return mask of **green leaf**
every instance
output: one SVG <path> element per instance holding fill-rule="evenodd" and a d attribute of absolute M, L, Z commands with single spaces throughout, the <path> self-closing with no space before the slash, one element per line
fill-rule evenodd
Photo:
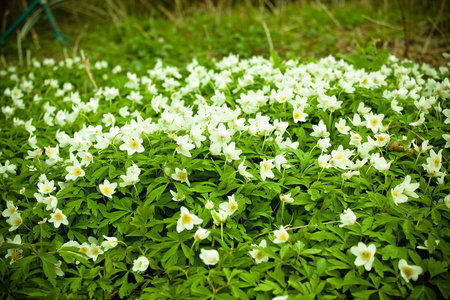
<path fill-rule="evenodd" d="M 278 68 L 281 65 L 282 59 L 273 49 L 270 49 L 270 54 L 273 61 L 273 66 L 274 68 Z"/>
<path fill-rule="evenodd" d="M 47 278 L 54 287 L 56 287 L 56 273 L 54 269 L 54 265 L 56 265 L 57 261 L 55 257 L 47 253 L 40 253 L 39 257 L 41 258 L 43 264 L 43 268 L 44 272 L 47 277 Z"/>
<path fill-rule="evenodd" d="M 432 256 L 428 261 L 428 270 L 430 274 L 431 279 L 432 278 L 439 274 L 446 272 L 447 272 L 448 267 L 448 263 L 445 261 L 436 261 Z"/>

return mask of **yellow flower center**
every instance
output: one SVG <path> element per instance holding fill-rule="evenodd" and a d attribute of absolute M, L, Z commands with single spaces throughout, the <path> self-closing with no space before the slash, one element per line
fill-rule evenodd
<path fill-rule="evenodd" d="M 263 258 L 264 258 L 264 253 L 260 251 L 258 251 L 255 255 L 256 258 L 260 260 Z"/>
<path fill-rule="evenodd" d="M 438 167 L 440 163 L 440 161 L 439 156 L 438 158 L 437 156 L 433 158 L 433 160 L 435 167 Z"/>
<path fill-rule="evenodd" d="M 22 252 L 21 254 L 20 249 L 14 249 L 11 256 L 12 260 L 15 261 L 19 260 L 22 256 Z"/>
<path fill-rule="evenodd" d="M 284 234 L 283 232 L 280 236 L 280 240 L 282 241 L 286 241 L 287 239 L 285 232 Z"/>
<path fill-rule="evenodd" d="M 21 225 L 20 224 L 22 223 L 22 220 L 19 218 L 16 218 L 15 222 L 15 226 L 17 227 Z"/>
<path fill-rule="evenodd" d="M 371 252 L 368 250 L 364 250 L 366 251 L 363 251 L 361 255 L 364 260 L 369 260 L 371 256 Z"/>
<path fill-rule="evenodd" d="M 99 249 L 96 247 L 95 247 L 91 249 L 91 251 L 94 256 L 99 254 Z"/>
<path fill-rule="evenodd" d="M 109 195 L 111 193 L 111 189 L 108 187 L 104 187 L 102 190 L 104 194 Z"/>
<path fill-rule="evenodd" d="M 339 160 L 343 160 L 344 158 L 345 157 L 341 154 L 340 154 L 336 156 L 336 159 Z"/>
<path fill-rule="evenodd" d="M 134 139 L 132 139 L 129 144 L 132 149 L 135 149 L 139 147 L 139 143 Z"/>
<path fill-rule="evenodd" d="M 378 136 L 377 139 L 378 142 L 383 142 L 385 139 L 386 138 L 382 136 Z"/>
<path fill-rule="evenodd" d="M 367 78 L 364 78 L 363 82 L 362 80 L 362 84 L 364 84 L 364 85 L 368 83 L 368 82 Z"/>
<path fill-rule="evenodd" d="M 82 173 L 81 169 L 77 167 L 77 169 L 76 167 L 73 171 L 73 174 L 76 176 L 80 176 Z"/>
<path fill-rule="evenodd" d="M 237 208 L 237 204 L 235 203 L 231 203 L 229 207 L 230 212 L 234 212 Z"/>
<path fill-rule="evenodd" d="M 264 162 L 263 164 L 265 172 L 269 171 L 270 169 L 270 164 L 268 162 Z"/>
<path fill-rule="evenodd" d="M 51 188 L 49 186 L 45 186 L 47 187 L 44 187 L 43 192 L 46 193 L 51 191 Z"/>
<path fill-rule="evenodd" d="M 400 194 L 396 189 L 395 192 L 394 190 L 392 194 L 396 197 L 399 197 L 400 195 Z"/>
<path fill-rule="evenodd" d="M 63 219 L 63 218 L 62 214 L 58 212 L 58 214 L 57 212 L 54 216 L 54 219 L 58 221 L 62 221 Z"/>
<path fill-rule="evenodd" d="M 86 254 L 88 251 L 87 247 L 81 247 L 79 251 L 82 253 Z"/>
<path fill-rule="evenodd" d="M 372 118 L 370 122 L 372 126 L 377 126 L 379 122 L 378 119 L 374 118 L 373 120 Z"/>
<path fill-rule="evenodd" d="M 92 159 L 92 157 L 88 155 L 85 155 L 85 159 L 88 161 L 91 161 Z"/>
<path fill-rule="evenodd" d="M 301 116 L 299 112 L 295 112 L 294 114 L 294 118 L 296 119 L 300 119 L 300 115 Z"/>
<path fill-rule="evenodd" d="M 186 173 L 180 173 L 179 172 L 178 177 L 180 181 L 184 181 L 188 178 L 187 177 Z"/>
<path fill-rule="evenodd" d="M 16 211 L 16 207 L 14 206 L 13 206 L 9 208 L 9 211 L 11 215 Z"/>
<path fill-rule="evenodd" d="M 407 266 L 406 266 L 402 268 L 402 272 L 404 273 L 407 278 L 409 278 L 413 273 L 413 272 L 412 268 L 411 268 Z"/>
<path fill-rule="evenodd" d="M 189 214 L 184 214 L 182 217 L 182 222 L 186 224 L 190 223 L 191 222 L 191 218 Z"/>

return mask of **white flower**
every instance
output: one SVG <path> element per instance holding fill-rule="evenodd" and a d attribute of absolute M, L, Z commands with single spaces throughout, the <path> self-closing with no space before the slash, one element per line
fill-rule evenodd
<path fill-rule="evenodd" d="M 415 281 L 417 280 L 419 275 L 422 274 L 423 270 L 422 267 L 418 266 L 412 265 L 411 266 L 407 264 L 406 260 L 402 259 L 400 259 L 398 266 L 401 276 L 404 278 L 407 283 L 409 283 L 411 279 Z"/>
<path fill-rule="evenodd" d="M 346 149 L 344 150 L 342 145 L 339 145 L 338 149 L 331 152 L 331 158 L 330 162 L 333 167 L 338 167 L 342 169 L 346 169 L 350 160 L 350 158 L 353 154 L 354 150 L 350 150 Z"/>
<path fill-rule="evenodd" d="M 99 255 L 103 254 L 105 252 L 95 243 L 91 243 L 90 247 L 90 251 L 87 254 L 90 259 L 91 257 L 93 261 L 96 261 Z"/>
<path fill-rule="evenodd" d="M 81 169 L 81 165 L 74 157 L 73 161 L 73 165 L 65 168 L 68 173 L 65 177 L 66 180 L 75 180 L 79 177 L 83 177 L 85 174 L 84 170 Z"/>
<path fill-rule="evenodd" d="M 239 163 L 238 170 L 239 174 L 241 175 L 248 180 L 252 180 L 250 179 L 254 176 L 253 175 L 246 171 L 247 166 L 244 165 L 245 161 L 245 156 L 243 160 L 240 164 Z"/>
<path fill-rule="evenodd" d="M 293 119 L 295 123 L 302 122 L 306 122 L 306 117 L 309 115 L 304 112 L 304 107 L 295 107 L 293 111 Z"/>
<path fill-rule="evenodd" d="M 11 227 L 10 226 L 9 231 L 12 231 L 16 229 L 21 225 L 23 221 L 22 222 L 21 214 L 17 212 L 14 212 L 6 221 Z"/>
<path fill-rule="evenodd" d="M 177 232 L 180 232 L 184 230 L 184 229 L 191 230 L 195 224 L 196 225 L 200 224 L 204 221 L 193 214 L 190 214 L 188 209 L 185 207 L 180 207 L 181 213 L 180 217 L 177 222 L 177 229 L 176 227 Z"/>
<path fill-rule="evenodd" d="M 38 192 L 42 194 L 49 194 L 55 190 L 55 183 L 52 179 L 52 181 L 45 180 L 45 182 L 43 183 L 38 182 Z"/>
<path fill-rule="evenodd" d="M 228 162 L 232 162 L 232 160 L 238 160 L 241 158 L 239 157 L 242 153 L 242 150 L 236 150 L 235 147 L 235 142 L 231 142 L 229 145 L 225 144 L 223 144 L 223 154 L 225 155 L 227 163 Z"/>
<path fill-rule="evenodd" d="M 281 165 L 285 164 L 286 162 L 287 164 L 287 161 L 284 155 L 286 155 L 283 153 L 278 155 L 274 158 L 273 163 L 274 161 L 275 166 L 278 170 L 279 171 L 280 171 Z"/>
<path fill-rule="evenodd" d="M 59 228 L 61 224 L 67 225 L 69 224 L 67 218 L 62 212 L 60 209 L 56 209 L 54 213 L 51 213 L 51 218 L 47 221 L 54 224 L 55 228 Z"/>
<path fill-rule="evenodd" d="M 265 181 L 266 178 L 274 178 L 274 174 L 272 170 L 271 170 L 274 166 L 273 161 L 274 161 L 273 159 L 269 160 L 263 159 L 262 163 L 261 161 L 260 164 L 260 174 L 263 181 Z"/>
<path fill-rule="evenodd" d="M 113 248 L 117 246 L 118 244 L 118 239 L 114 237 L 108 237 L 104 235 L 103 236 L 104 240 L 101 245 L 105 250 L 108 250 Z"/>
<path fill-rule="evenodd" d="M 289 235 L 288 233 L 282 225 L 281 225 L 279 230 L 276 230 L 272 233 L 274 233 L 275 238 L 273 242 L 276 243 L 285 243 L 289 239 Z"/>
<path fill-rule="evenodd" d="M 9 200 L 8 200 L 6 204 L 7 204 L 7 208 L 2 212 L 2 216 L 6 218 L 6 217 L 10 217 L 12 215 L 17 211 L 17 207 L 15 205 L 14 207 L 13 201 Z"/>
<path fill-rule="evenodd" d="M 224 202 L 219 205 L 219 208 L 227 212 L 227 214 L 231 216 L 238 208 L 238 204 L 235 200 L 235 195 L 233 194 L 232 196 L 228 196 L 228 202 Z"/>
<path fill-rule="evenodd" d="M 206 229 L 199 227 L 195 234 L 194 235 L 195 240 L 201 241 L 205 239 L 209 236 L 210 233 L 211 232 Z"/>
<path fill-rule="evenodd" d="M 61 267 L 62 261 L 58 260 L 57 264 L 54 264 L 53 266 L 54 272 L 55 270 L 56 275 L 61 276 L 61 277 L 64 276 L 64 273 L 60 267 Z"/>
<path fill-rule="evenodd" d="M 420 184 L 418 183 L 411 183 L 411 176 L 409 175 L 407 175 L 401 185 L 402 185 L 403 189 L 403 193 L 410 197 L 416 198 L 420 197 L 415 193 L 415 190 L 419 188 Z"/>
<path fill-rule="evenodd" d="M 117 187 L 117 183 L 111 183 L 106 179 L 105 179 L 103 184 L 100 184 L 99 186 L 101 193 L 105 196 L 109 198 L 112 198 L 112 196 L 115 192 L 115 188 Z"/>
<path fill-rule="evenodd" d="M 340 215 L 340 220 L 342 224 L 339 225 L 339 227 L 347 226 L 355 224 L 357 219 L 355 215 L 351 209 L 350 208 L 346 210 L 344 210 L 344 213 Z"/>
<path fill-rule="evenodd" d="M 347 135 L 349 132 L 351 128 L 348 126 L 346 126 L 346 120 L 344 119 L 340 119 L 338 123 L 335 123 L 335 126 L 341 134 Z"/>
<path fill-rule="evenodd" d="M 390 140 L 390 136 L 388 134 L 380 133 L 375 135 L 376 141 L 374 141 L 374 145 L 378 147 L 383 147 L 388 144 Z"/>
<path fill-rule="evenodd" d="M 408 199 L 407 195 L 403 194 L 404 190 L 404 188 L 402 184 L 398 185 L 395 188 L 391 189 L 391 194 L 393 198 L 394 203 L 397 205 L 400 203 L 403 203 L 407 201 Z"/>
<path fill-rule="evenodd" d="M 331 148 L 330 139 L 331 138 L 323 138 L 319 140 L 318 139 L 317 146 L 317 147 L 321 149 L 323 151 L 329 148 L 330 146 Z"/>
<path fill-rule="evenodd" d="M 15 248 L 13 249 L 8 249 L 7 256 L 6 254 L 5 258 L 11 257 L 11 259 L 10 264 L 11 264 L 22 258 L 22 254 L 23 250 L 19 248 Z"/>
<path fill-rule="evenodd" d="M 213 209 L 214 208 L 214 204 L 213 201 L 209 200 L 208 199 L 206 205 L 205 203 L 205 208 L 209 210 Z"/>
<path fill-rule="evenodd" d="M 185 199 L 185 198 L 184 194 L 183 196 L 180 196 L 180 194 L 171 190 L 168 191 L 170 192 L 172 196 L 172 200 L 177 202 L 181 201 Z"/>
<path fill-rule="evenodd" d="M 421 146 L 419 146 L 415 143 L 413 143 L 414 150 L 420 153 L 425 153 L 429 150 L 433 148 L 433 146 L 432 145 L 428 145 L 429 141 L 430 140 L 427 140 L 423 141 Z"/>
<path fill-rule="evenodd" d="M 329 137 L 330 133 L 327 130 L 326 126 L 322 120 L 321 119 L 318 125 L 312 125 L 313 133 L 310 134 L 311 136 L 321 138 L 325 138 Z"/>
<path fill-rule="evenodd" d="M 421 113 L 418 120 L 409 124 L 411 126 L 418 126 L 422 125 L 425 121 L 424 113 Z"/>
<path fill-rule="evenodd" d="M 384 157 L 380 157 L 378 153 L 372 155 L 371 162 L 376 169 L 380 172 L 384 172 L 388 171 L 392 163 L 392 160 L 388 163 Z"/>
<path fill-rule="evenodd" d="M 201 249 L 201 252 L 199 256 L 206 265 L 214 265 L 218 263 L 219 261 L 219 253 L 215 250 L 209 250 Z"/>
<path fill-rule="evenodd" d="M 124 144 L 120 145 L 119 149 L 123 151 L 127 151 L 128 155 L 132 155 L 137 152 L 142 153 L 145 149 L 142 144 L 143 140 L 144 139 L 137 137 L 139 136 L 135 133 L 134 133 L 130 136 L 125 134 L 122 138 Z"/>
<path fill-rule="evenodd" d="M 376 251 L 376 247 L 373 243 L 367 247 L 364 243 L 360 242 L 359 241 L 358 246 L 354 246 L 349 250 L 356 256 L 355 265 L 358 266 L 364 266 L 367 271 L 371 270 L 374 259 L 374 255 Z"/>
<path fill-rule="evenodd" d="M 144 256 L 140 256 L 139 258 L 133 261 L 133 264 L 132 271 L 137 272 L 145 272 L 147 269 L 149 265 L 149 260 Z"/>
<path fill-rule="evenodd" d="M 121 187 L 125 187 L 130 185 L 134 185 L 139 182 L 139 176 L 141 172 L 141 171 L 137 165 L 135 164 L 133 164 L 133 165 L 127 168 L 127 172 L 126 175 L 120 175 L 120 177 L 124 182 L 119 183 L 120 188 Z"/>
<path fill-rule="evenodd" d="M 331 155 L 326 154 L 324 155 L 320 155 L 318 159 L 318 163 L 321 168 L 329 168 L 331 164 L 329 162 L 331 158 Z"/>
<path fill-rule="evenodd" d="M 221 209 L 217 212 L 218 211 L 211 211 L 211 216 L 212 214 L 214 224 L 218 225 L 221 224 L 225 223 L 228 217 L 228 215 L 227 211 Z"/>
<path fill-rule="evenodd" d="M 279 195 L 280 201 L 287 203 L 292 203 L 296 201 L 291 197 L 291 193 L 287 193 L 289 194 L 281 194 Z"/>
<path fill-rule="evenodd" d="M 172 174 L 171 177 L 175 180 L 182 182 L 186 182 L 187 185 L 190 186 L 190 181 L 189 183 L 188 176 L 186 170 L 187 169 L 180 170 L 179 168 L 175 168 L 175 174 Z"/>
<path fill-rule="evenodd" d="M 262 262 L 267 262 L 269 259 L 269 257 L 262 251 L 258 249 L 252 249 L 254 250 L 250 250 L 250 255 L 254 258 L 256 263 L 258 264 Z M 257 247 L 264 248 L 268 245 L 267 244 L 266 240 L 263 239 L 258 246 L 254 244 L 251 244 L 252 247 Z"/>
<path fill-rule="evenodd" d="M 382 122 L 384 117 L 384 114 L 381 114 L 377 115 L 370 112 L 370 114 L 368 114 L 364 115 L 365 120 L 367 121 L 365 125 L 366 125 L 367 128 L 372 130 L 373 133 L 376 133 L 383 128 Z"/>
<path fill-rule="evenodd" d="M 181 136 L 177 137 L 176 142 L 176 143 L 178 146 L 176 149 L 177 153 L 179 153 L 184 155 L 187 157 L 191 157 L 191 153 L 189 151 L 195 148 L 194 144 L 193 144 L 188 141 L 190 136 L 186 135 L 185 136 Z"/>

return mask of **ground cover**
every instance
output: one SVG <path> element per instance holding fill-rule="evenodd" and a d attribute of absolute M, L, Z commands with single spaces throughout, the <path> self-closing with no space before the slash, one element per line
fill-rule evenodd
<path fill-rule="evenodd" d="M 241 59 L 235 54 L 203 66 L 194 60 L 183 69 L 158 63 L 142 73 L 134 74 L 103 61 L 89 62 L 79 57 L 56 62 L 52 59 L 34 60 L 29 69 L 12 67 L 2 71 L 1 181 L 2 187 L 2 283 L 0 290 L 4 298 L 37 297 L 77 298 L 81 297 L 108 298 L 114 296 L 146 299 L 199 297 L 225 299 L 238 297 L 248 299 L 293 298 L 448 298 L 449 185 L 447 181 L 450 113 L 447 100 L 450 88 L 447 68 L 434 69 L 398 59 L 384 51 L 369 49 L 365 55 L 348 57 L 347 61 L 330 56 L 316 61 L 283 60 L 273 52 L 270 60 L 259 57 Z"/>
<path fill-rule="evenodd" d="M 442 53 L 448 43 L 427 32 L 418 39 L 431 37 L 425 52 L 411 41 L 410 55 L 421 62 L 400 59 L 387 51 L 403 54 L 401 16 L 385 9 L 385 14 L 359 6 L 302 6 L 301 11 L 290 5 L 270 8 L 270 13 L 257 7 L 223 9 L 219 14 L 197 9 L 193 14 L 164 10 L 148 19 L 129 16 L 122 22 L 102 25 L 102 34 L 85 29 L 75 49 L 64 50 L 38 30 L 40 50 L 36 48 L 36 38 L 23 41 L 21 66 L 15 41 L 2 48 L 4 68 L 0 69 L 0 179 L 2 199 L 0 203 L 0 293 L 4 299 L 78 299 L 82 298 L 199 299 L 360 299 L 441 299 L 450 297 L 448 283 L 450 198 L 448 181 L 450 133 L 448 54 Z M 438 19 L 422 19 L 423 24 L 436 24 Z"/>

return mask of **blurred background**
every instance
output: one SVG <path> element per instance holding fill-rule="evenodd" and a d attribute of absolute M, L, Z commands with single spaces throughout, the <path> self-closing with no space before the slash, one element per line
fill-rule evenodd
<path fill-rule="evenodd" d="M 378 50 L 383 48 L 400 58 L 407 58 L 419 63 L 427 63 L 435 67 L 442 66 L 446 63 L 441 54 L 450 51 L 450 6 L 447 0 L 290 0 L 132 0 L 47 0 L 56 21 L 62 32 L 70 37 L 70 45 L 64 48 L 54 37 L 49 21 L 43 12 L 31 14 L 0 46 L 1 64 L 23 63 L 27 54 L 37 58 L 50 57 L 61 58 L 78 54 L 81 48 L 94 60 L 105 59 L 111 63 L 129 65 L 137 71 L 162 58 L 166 63 L 178 65 L 195 58 L 200 59 L 218 59 L 233 52 L 245 58 L 255 55 L 269 56 L 271 48 L 283 58 L 321 57 L 329 55 L 360 53 L 371 47 Z M 2 0 L 0 4 L 0 34 L 4 32 L 34 0 Z M 25 37 L 18 39 L 20 30 Z"/>

